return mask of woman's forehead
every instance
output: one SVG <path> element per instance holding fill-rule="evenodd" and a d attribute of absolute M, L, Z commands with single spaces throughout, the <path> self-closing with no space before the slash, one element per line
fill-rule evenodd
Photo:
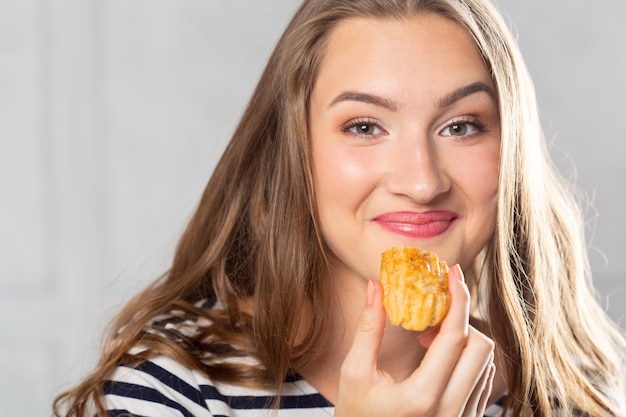
<path fill-rule="evenodd" d="M 441 96 L 464 86 L 480 83 L 495 91 L 490 73 L 475 42 L 465 29 L 450 20 L 434 14 L 427 14 L 401 20 L 394 19 L 350 18 L 339 23 L 329 35 L 327 46 L 318 73 L 313 94 L 319 94 L 320 90 L 330 92 L 336 96 L 351 91 L 372 90 L 382 97 L 392 97 L 401 102 L 409 102 L 419 94 L 426 93 L 435 96 Z"/>

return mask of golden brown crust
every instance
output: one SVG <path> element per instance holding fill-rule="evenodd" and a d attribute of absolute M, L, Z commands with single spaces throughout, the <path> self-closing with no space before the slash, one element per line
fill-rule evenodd
<path fill-rule="evenodd" d="M 448 289 L 448 267 L 446 261 L 439 261 L 436 254 L 416 248 L 408 248 L 390 248 L 382 254 L 380 278 L 384 293 L 383 304 L 392 325 L 400 325 L 409 330 L 421 331 L 440 322 L 448 311 L 451 299 Z"/>

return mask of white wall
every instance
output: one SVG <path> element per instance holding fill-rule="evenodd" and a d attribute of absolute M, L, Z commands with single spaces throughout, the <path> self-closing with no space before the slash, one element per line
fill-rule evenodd
<path fill-rule="evenodd" d="M 93 365 L 101 331 L 121 303 L 166 267 L 179 231 L 190 213 L 247 100 L 271 49 L 298 0 L 0 0 L 0 271 L 0 417 L 47 415 L 52 397 Z M 626 230 L 625 151 L 626 131 L 620 127 L 626 108 L 626 50 L 618 41 L 626 38 L 626 8 L 623 0 L 599 0 L 584 9 L 582 0 L 556 2 L 501 0 L 520 35 L 520 41 L 537 84 L 542 111 L 549 138 L 554 138 L 554 153 L 566 172 L 570 171 L 568 158 L 577 166 L 579 183 L 594 196 L 598 215 L 592 257 L 598 285 L 604 296 L 611 296 L 610 312 L 615 318 L 625 317 L 626 275 Z"/>
<path fill-rule="evenodd" d="M 544 0 L 498 0 L 501 6 L 509 16 L 535 83 L 546 135 L 552 146 L 553 157 L 564 174 L 575 179 L 588 195 L 593 206 L 588 211 L 588 233 L 591 263 L 595 281 L 610 314 L 626 328 L 626 220 L 626 130 L 620 127 L 626 119 L 626 24 L 626 2 L 622 0 L 600 0 L 592 2 L 581 0 L 548 1 Z"/>
<path fill-rule="evenodd" d="M 243 108 L 274 42 L 295 7 L 293 1 L 141 0 L 0 0 L 0 211 L 0 329 L 0 417 L 48 415 L 53 396 L 93 365 L 100 333 L 120 303 L 166 268 L 178 233 L 194 205 Z"/>

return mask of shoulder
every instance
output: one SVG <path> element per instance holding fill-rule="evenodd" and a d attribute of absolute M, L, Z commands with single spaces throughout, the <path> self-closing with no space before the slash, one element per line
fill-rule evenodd
<path fill-rule="evenodd" d="M 103 387 L 105 404 L 111 415 L 130 413 L 135 416 L 209 416 L 214 415 L 209 411 L 201 389 L 201 383 L 193 370 L 187 369 L 175 361 L 165 356 L 160 356 L 132 367 L 119 366 L 105 383 Z"/>
<path fill-rule="evenodd" d="M 120 416 L 126 413 L 136 416 L 260 416 L 273 414 L 277 397 L 274 391 L 216 382 L 197 371 L 189 369 L 172 359 L 164 356 L 159 356 L 133 367 L 119 366 L 104 385 L 104 400 L 110 416 Z M 295 416 L 308 417 L 332 415 L 333 406 L 305 381 L 296 375 L 286 379 L 283 394 L 280 398 L 275 416 Z"/>

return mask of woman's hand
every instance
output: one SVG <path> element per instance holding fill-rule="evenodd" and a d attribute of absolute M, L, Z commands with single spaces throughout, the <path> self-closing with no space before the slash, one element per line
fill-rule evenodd
<path fill-rule="evenodd" d="M 421 336 L 420 341 L 428 350 L 420 366 L 404 381 L 396 381 L 383 370 L 378 368 L 378 353 L 382 340 L 386 319 L 386 315 L 382 305 L 382 286 L 372 279 L 368 284 L 366 306 L 360 317 L 357 331 L 352 347 L 346 357 L 341 369 L 338 397 L 335 412 L 335 417 L 442 416 L 482 416 L 487 405 L 495 372 L 493 341 L 469 325 L 469 293 L 459 266 L 455 266 L 449 272 L 449 287 L 452 297 L 450 309 L 439 328 L 432 329 Z"/>

